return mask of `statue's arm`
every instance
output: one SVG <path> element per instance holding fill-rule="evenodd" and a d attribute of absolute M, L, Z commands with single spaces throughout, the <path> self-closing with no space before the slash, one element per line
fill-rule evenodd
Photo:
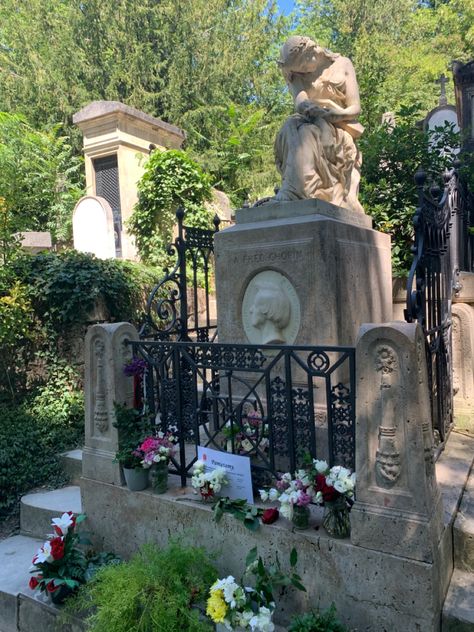
<path fill-rule="evenodd" d="M 329 114 L 327 118 L 333 122 L 355 119 L 360 113 L 360 101 L 359 90 L 355 72 L 352 62 L 348 59 L 344 57 L 345 86 L 346 103 L 344 108 L 334 103 L 332 103 L 329 109 Z"/>
<path fill-rule="evenodd" d="M 287 81 L 290 92 L 293 97 L 295 109 L 296 112 L 304 116 L 311 116 L 324 115 L 328 112 L 326 109 L 317 105 L 309 96 L 304 87 L 304 83 L 301 77 L 294 73 L 293 72 L 291 79 Z"/>

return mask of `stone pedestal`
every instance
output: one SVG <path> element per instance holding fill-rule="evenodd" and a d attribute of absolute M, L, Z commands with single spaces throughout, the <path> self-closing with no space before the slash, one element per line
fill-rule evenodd
<path fill-rule="evenodd" d="M 259 207 L 237 210 L 236 225 L 217 233 L 215 239 L 216 281 L 219 341 L 227 343 L 253 343 L 258 344 L 281 343 L 304 345 L 354 345 L 359 327 L 365 322 L 384 322 L 392 319 L 390 236 L 373 230 L 371 219 L 363 213 L 355 213 L 317 199 L 294 202 L 273 203 Z"/>
<path fill-rule="evenodd" d="M 434 471 L 433 452 L 433 436 L 430 418 L 430 407 L 423 333 L 419 325 L 400 322 L 393 322 L 383 326 L 369 325 L 362 327 L 356 353 L 357 379 L 356 465 L 357 478 L 356 500 L 351 513 L 351 542 L 365 548 L 404 556 L 424 562 L 435 562 L 442 530 L 442 505 Z"/>
<path fill-rule="evenodd" d="M 131 348 L 126 344 L 126 340 L 138 340 L 137 330 L 130 323 L 116 323 L 118 324 L 94 325 L 87 332 L 85 344 L 85 441 L 82 465 L 83 476 L 108 483 L 121 485 L 120 465 L 113 460 L 118 449 L 118 433 L 114 425 L 115 419 L 114 404 L 130 407 L 133 401 L 133 379 L 124 375 L 123 368 L 132 358 Z"/>

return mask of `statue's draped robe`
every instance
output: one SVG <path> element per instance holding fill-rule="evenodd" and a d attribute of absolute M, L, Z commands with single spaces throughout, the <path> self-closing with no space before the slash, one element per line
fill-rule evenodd
<path fill-rule="evenodd" d="M 286 201 L 313 198 L 318 198 L 355 211 L 364 212 L 357 198 L 357 192 L 360 173 L 361 157 L 354 141 L 362 132 L 363 128 L 357 121 L 349 122 L 328 123 L 317 118 L 311 120 L 300 114 L 294 114 L 287 119 L 278 134 L 275 143 L 275 156 L 276 164 L 282 176 L 282 185 L 275 199 Z M 338 77 L 329 66 L 314 82 L 309 96 L 312 102 L 330 107 L 331 103 L 346 108 L 345 78 Z M 327 143 L 328 132 L 331 142 Z"/>

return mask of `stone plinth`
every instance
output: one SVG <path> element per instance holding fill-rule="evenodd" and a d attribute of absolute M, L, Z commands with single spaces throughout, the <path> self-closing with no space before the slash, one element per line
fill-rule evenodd
<path fill-rule="evenodd" d="M 191 544 L 201 543 L 209 552 L 215 553 L 220 576 L 233 575 L 240 578 L 244 568 L 245 558 L 250 549 L 257 545 L 259 554 L 269 561 L 277 551 L 283 567 L 287 568 L 291 549 L 295 547 L 298 554 L 297 570 L 308 592 L 290 591 L 278 600 L 276 622 L 287 624 L 290 616 L 319 607 L 325 610 L 335 601 L 339 618 L 349 629 L 367 632 L 439 632 L 440 609 L 452 569 L 449 559 L 452 545 L 452 531 L 447 529 L 438 550 L 437 564 L 430 564 L 412 560 L 408 556 L 386 553 L 355 546 L 347 539 L 339 540 L 328 537 L 322 528 L 297 532 L 282 518 L 275 525 L 263 526 L 255 533 L 250 532 L 235 518 L 226 514 L 219 523 L 214 522 L 212 509 L 196 499 L 191 490 L 181 490 L 176 476 L 176 483 L 171 482 L 169 494 L 157 495 L 150 490 L 131 493 L 128 489 L 82 478 L 83 508 L 88 517 L 88 527 L 93 533 L 94 545 L 100 549 L 113 551 L 128 559 L 142 544 L 154 542 L 162 546 L 169 542 L 170 537 L 179 537 Z M 320 524 L 322 517 L 312 517 L 312 526 Z"/>
<path fill-rule="evenodd" d="M 305 200 L 297 202 L 276 203 L 236 211 L 236 225 L 215 234 L 216 281 L 219 341 L 227 343 L 279 343 L 341 345 L 354 345 L 359 327 L 365 322 L 383 322 L 392 318 L 390 237 L 371 229 L 371 219 L 363 213 L 355 213 L 320 200 Z"/>
<path fill-rule="evenodd" d="M 85 342 L 85 444 L 83 450 L 82 471 L 84 476 L 114 484 L 122 484 L 120 466 L 113 461 L 118 448 L 118 432 L 114 426 L 115 418 L 115 405 L 131 406 L 133 401 L 133 379 L 125 376 L 123 372 L 124 365 L 130 361 L 132 356 L 131 349 L 126 343 L 127 340 L 138 340 L 137 330 L 130 323 L 118 323 L 116 324 L 94 325 L 89 328 Z"/>
<path fill-rule="evenodd" d="M 420 325 L 394 322 L 383 326 L 365 325 L 361 330 L 356 353 L 357 379 L 356 462 L 357 482 L 357 496 L 351 514 L 352 533 L 351 541 L 359 546 L 405 556 L 425 562 L 435 562 L 442 529 L 442 505 L 434 470 L 432 433 L 424 338 Z"/>

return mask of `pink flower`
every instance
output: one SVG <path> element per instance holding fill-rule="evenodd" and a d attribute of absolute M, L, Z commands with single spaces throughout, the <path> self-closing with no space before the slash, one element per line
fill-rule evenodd
<path fill-rule="evenodd" d="M 298 495 L 298 499 L 296 503 L 299 506 L 303 507 L 309 505 L 311 501 L 311 496 L 306 493 L 305 491 L 301 490 L 300 490 Z"/>

